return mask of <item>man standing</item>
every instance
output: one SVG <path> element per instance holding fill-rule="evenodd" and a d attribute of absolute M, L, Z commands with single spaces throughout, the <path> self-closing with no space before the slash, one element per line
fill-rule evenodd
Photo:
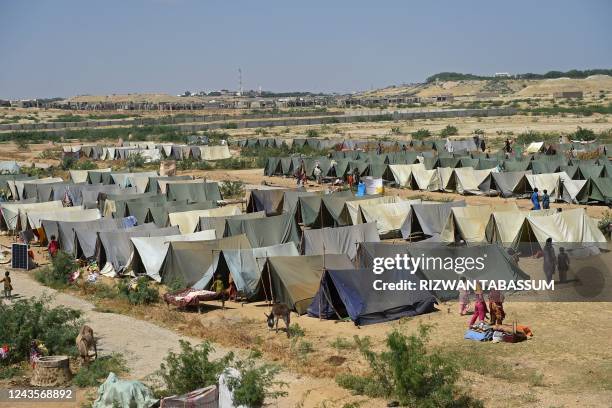
<path fill-rule="evenodd" d="M 541 209 L 539 199 L 538 192 L 538 188 L 534 188 L 533 192 L 531 196 L 531 201 L 533 205 L 533 210 L 539 210 Z"/>
<path fill-rule="evenodd" d="M 548 194 L 546 189 L 543 190 L 542 203 L 542 209 L 549 209 L 550 207 L 550 198 Z"/>
<path fill-rule="evenodd" d="M 546 278 L 547 284 L 553 280 L 553 275 L 555 271 L 556 265 L 556 259 L 554 250 L 552 244 L 552 238 L 548 237 L 543 252 L 543 267 Z"/>

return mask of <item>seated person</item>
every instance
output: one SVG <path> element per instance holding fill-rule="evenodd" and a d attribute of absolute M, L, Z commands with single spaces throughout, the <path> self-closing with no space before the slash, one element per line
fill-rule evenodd
<path fill-rule="evenodd" d="M 50 257 L 55 257 L 55 256 L 59 250 L 59 244 L 57 240 L 56 239 L 55 235 L 51 235 L 49 243 L 47 249 Z"/>

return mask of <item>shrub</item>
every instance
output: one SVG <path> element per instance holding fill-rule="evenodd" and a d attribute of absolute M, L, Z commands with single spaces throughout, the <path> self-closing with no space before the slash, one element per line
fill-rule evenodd
<path fill-rule="evenodd" d="M 178 353 L 170 352 L 161 365 L 158 374 L 164 382 L 166 389 L 162 392 L 164 395 L 183 394 L 199 388 L 217 384 L 220 375 L 234 358 L 233 353 L 229 353 L 219 359 L 213 360 L 209 360 L 211 352 L 214 352 L 214 348 L 210 342 L 206 341 L 199 345 L 194 346 L 183 340 L 179 340 L 181 351 Z"/>
<path fill-rule="evenodd" d="M 36 271 L 34 275 L 36 280 L 44 285 L 57 289 L 65 288 L 68 284 L 69 277 L 78 269 L 78 264 L 71 255 L 64 251 L 59 250 L 53 259 L 51 266 L 44 267 Z"/>
<path fill-rule="evenodd" d="M 275 399 L 282 396 L 286 396 L 288 392 L 280 391 L 269 391 L 273 387 L 283 387 L 287 385 L 285 382 L 277 381 L 274 379 L 280 371 L 279 366 L 267 364 L 256 365 L 256 361 L 250 358 L 243 361 L 237 361 L 235 367 L 239 374 L 234 376 L 230 373 L 227 373 L 227 382 L 228 388 L 233 392 L 233 402 L 235 406 L 245 406 L 250 408 L 262 406 L 266 398 Z"/>
<path fill-rule="evenodd" d="M 421 128 L 416 131 L 411 133 L 411 136 L 416 139 L 422 139 L 426 138 L 431 137 L 432 134 L 431 133 L 428 129 Z"/>
<path fill-rule="evenodd" d="M 337 349 L 338 350 L 342 350 L 351 349 L 355 348 L 355 344 L 349 340 L 346 339 L 341 337 L 337 337 L 334 341 L 330 343 L 330 346 Z"/>
<path fill-rule="evenodd" d="M 24 151 L 29 150 L 29 147 L 28 140 L 24 139 L 20 139 L 17 141 L 17 145 L 18 149 Z"/>
<path fill-rule="evenodd" d="M 35 339 L 40 340 L 52 355 L 59 355 L 63 354 L 76 355 L 75 339 L 82 324 L 81 311 L 60 306 L 50 307 L 50 297 L 44 296 L 39 298 L 20 299 L 8 304 L 0 303 L 0 344 L 7 344 L 10 349 L 9 358 L 0 361 L 0 365 L 5 365 L 26 361 L 29 353 L 31 341 Z"/>
<path fill-rule="evenodd" d="M 76 158 L 69 156 L 62 158 L 61 167 L 64 170 L 71 170 L 69 169 L 78 170 L 89 170 L 98 169 L 97 164 L 92 161 L 88 160 L 77 160 Z"/>
<path fill-rule="evenodd" d="M 128 370 L 125 359 L 121 353 L 113 353 L 112 355 L 99 357 L 87 366 L 83 365 L 73 378 L 73 384 L 79 387 L 94 387 L 100 385 L 108 376 L 111 371 L 117 374 L 126 373 Z"/>
<path fill-rule="evenodd" d="M 400 405 L 429 407 L 482 406 L 481 402 L 464 395 L 459 395 L 456 384 L 459 378 L 459 370 L 456 364 L 436 351 L 432 352 L 427 350 L 428 333 L 431 326 L 420 326 L 418 335 L 413 334 L 408 337 L 396 330 L 387 335 L 386 344 L 386 350 L 380 353 L 372 351 L 369 339 L 355 336 L 355 341 L 360 351 L 370 366 L 371 372 L 365 376 L 361 376 L 347 373 L 337 376 L 336 381 L 341 386 L 352 390 L 359 394 L 363 394 L 373 397 L 393 398 L 398 400 Z"/>
<path fill-rule="evenodd" d="M 135 168 L 140 168 L 144 167 L 146 163 L 145 159 L 140 153 L 136 153 L 129 156 L 126 162 L 126 164 L 130 169 Z"/>
<path fill-rule="evenodd" d="M 166 285 L 167 287 L 169 292 L 174 292 L 185 289 L 186 288 L 186 284 L 182 278 L 181 277 L 177 277 L 171 281 Z"/>
<path fill-rule="evenodd" d="M 238 181 L 224 180 L 220 186 L 220 190 L 222 197 L 227 198 L 231 198 L 242 197 L 244 194 L 244 184 L 242 181 Z"/>
<path fill-rule="evenodd" d="M 118 282 L 117 288 L 120 295 L 133 305 L 144 305 L 158 302 L 160 298 L 159 293 L 157 289 L 149 286 L 148 279 L 145 277 L 138 277 L 133 285 L 129 279 L 123 279 Z"/>
<path fill-rule="evenodd" d="M 238 128 L 238 124 L 234 122 L 226 122 L 228 123 L 223 123 L 221 126 L 222 129 L 236 129 Z"/>
<path fill-rule="evenodd" d="M 482 129 L 475 129 L 473 133 L 476 135 L 485 135 L 485 131 Z"/>
<path fill-rule="evenodd" d="M 455 126 L 449 125 L 448 124 L 445 128 L 440 131 L 440 135 L 441 137 L 445 137 L 449 136 L 456 135 L 458 134 L 458 130 Z"/>
<path fill-rule="evenodd" d="M 314 138 L 319 136 L 319 132 L 315 129 L 308 129 L 306 132 L 306 136 L 310 138 Z"/>
<path fill-rule="evenodd" d="M 595 133 L 592 129 L 583 128 L 579 126 L 575 132 L 573 133 L 572 138 L 574 140 L 590 141 L 595 139 L 596 137 Z"/>
<path fill-rule="evenodd" d="M 304 337 L 305 333 L 304 329 L 297 323 L 293 323 L 295 324 L 290 325 L 289 329 L 288 329 L 290 337 Z"/>

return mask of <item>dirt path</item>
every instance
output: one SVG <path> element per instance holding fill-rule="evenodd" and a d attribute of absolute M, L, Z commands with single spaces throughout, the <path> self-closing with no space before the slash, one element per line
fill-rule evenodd
<path fill-rule="evenodd" d="M 123 354 L 131 371 L 123 377 L 142 380 L 157 370 L 169 350 L 179 351 L 179 340 L 186 340 L 194 344 L 202 341 L 198 339 L 180 335 L 173 331 L 139 319 L 121 314 L 96 312 L 93 304 L 78 297 L 56 291 L 38 283 L 26 272 L 14 270 L 11 275 L 15 289 L 13 293 L 18 299 L 49 294 L 53 295 L 52 304 L 65 306 L 83 311 L 83 316 L 94 330 L 99 340 L 98 349 L 101 355 L 119 352 Z M 268 406 L 273 407 L 341 407 L 345 404 L 364 399 L 363 397 L 354 397 L 328 379 L 319 379 L 298 375 L 284 371 L 279 375 L 279 379 L 287 383 L 287 396 L 271 402 Z M 217 358 L 231 350 L 215 345 L 215 351 L 210 358 Z M 387 405 L 383 402 L 369 400 L 368 405 L 374 407 Z M 244 355 L 244 350 L 234 349 L 239 355 Z M 5 406 L 0 402 L 0 408 Z"/>

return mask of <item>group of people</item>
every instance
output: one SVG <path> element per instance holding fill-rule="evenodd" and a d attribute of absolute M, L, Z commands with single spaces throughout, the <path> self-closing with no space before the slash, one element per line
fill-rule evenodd
<path fill-rule="evenodd" d="M 567 272 L 569 271 L 570 261 L 567 251 L 566 253 L 564 246 L 559 248 L 559 252 L 556 256 L 552 243 L 552 238 L 548 237 L 542 252 L 543 258 L 543 267 L 545 276 L 547 282 L 552 282 L 555 271 L 559 271 L 559 282 L 564 284 L 567 280 Z"/>
<path fill-rule="evenodd" d="M 550 209 L 550 197 L 548 193 L 547 189 L 544 189 L 541 198 L 537 186 L 533 191 L 531 195 L 530 199 L 533 205 L 533 210 Z"/>
<path fill-rule="evenodd" d="M 484 293 L 480 284 L 476 282 L 474 293 L 474 310 L 469 323 L 470 328 L 478 321 L 484 321 L 488 313 L 490 315 L 490 325 L 501 325 L 506 316 L 503 305 L 505 298 L 502 292 L 498 290 L 490 290 L 488 296 L 488 308 L 485 300 Z M 470 307 L 470 291 L 467 289 L 461 289 L 459 292 L 459 312 L 461 316 L 467 315 Z M 466 285 L 467 281 L 465 277 L 461 277 L 461 281 Z"/>

